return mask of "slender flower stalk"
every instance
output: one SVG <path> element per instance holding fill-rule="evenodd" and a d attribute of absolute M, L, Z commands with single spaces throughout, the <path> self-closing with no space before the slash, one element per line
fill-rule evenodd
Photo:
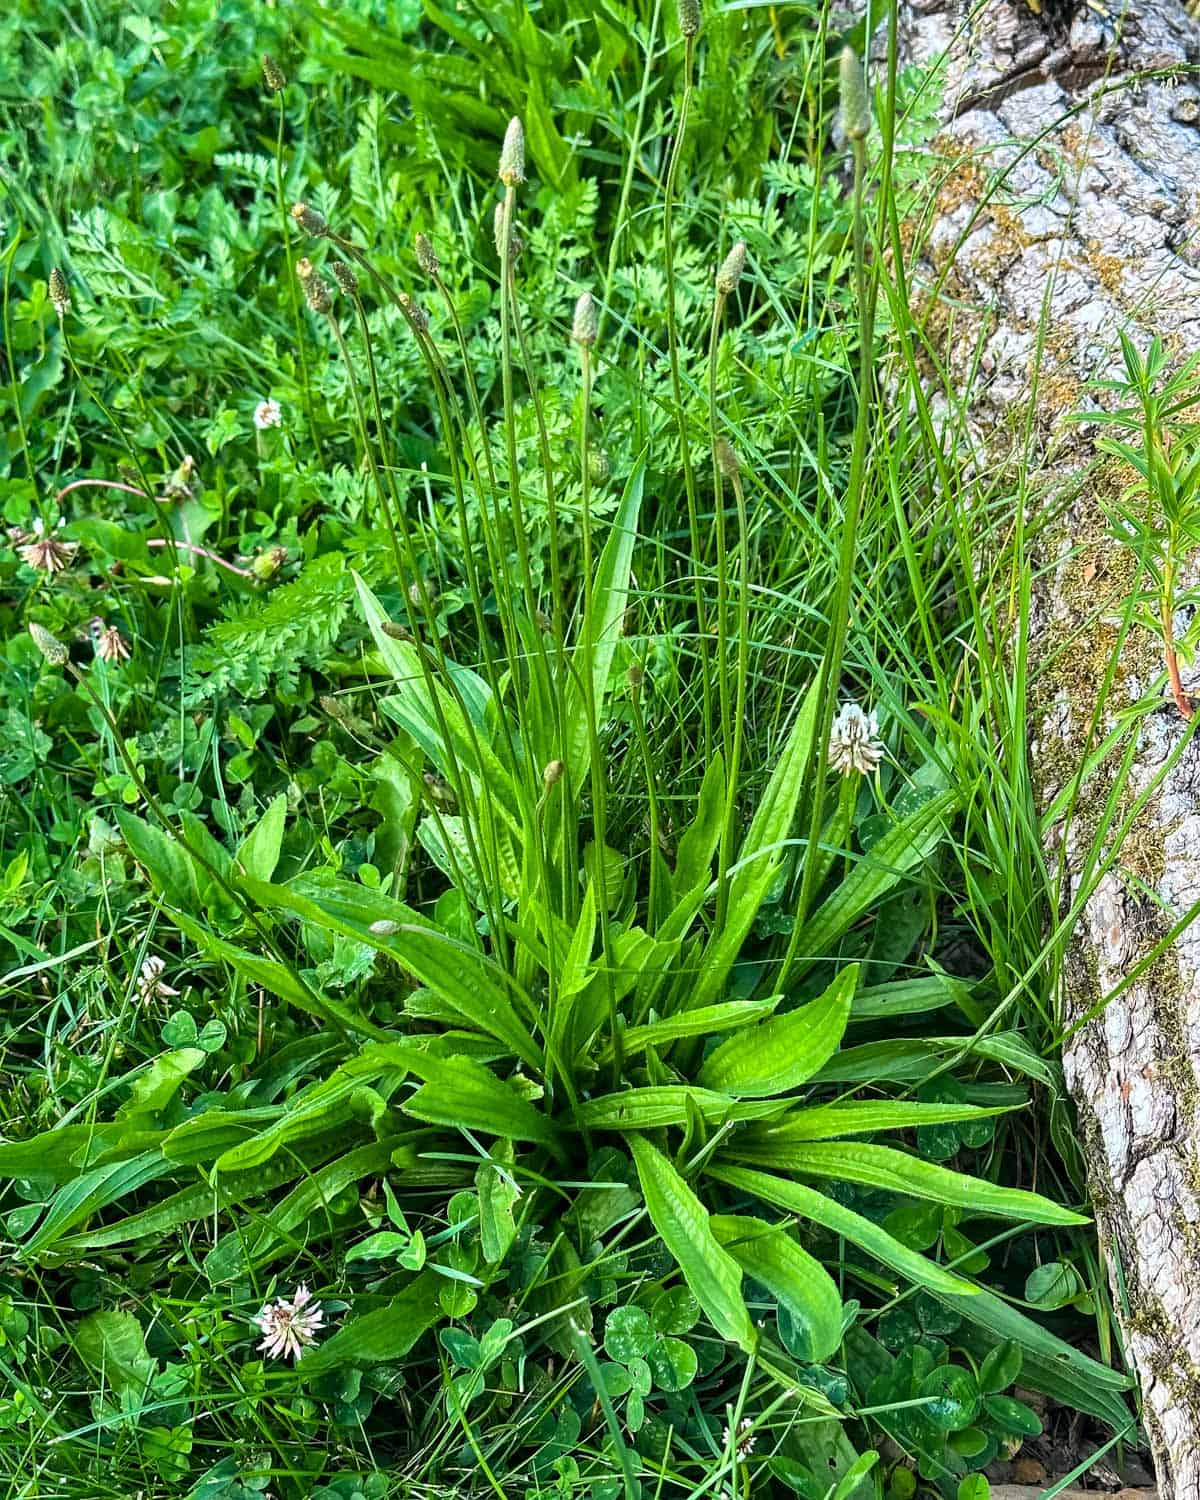
<path fill-rule="evenodd" d="M 399 578 L 411 577 L 410 599 L 420 609 L 430 638 L 437 641 L 436 619 L 428 586 L 422 574 L 404 508 L 396 489 L 390 461 L 380 468 L 371 442 L 355 368 L 338 318 L 330 312 L 329 320 L 346 372 L 358 424 L 359 436 L 374 482 Z M 506 951 L 502 913 L 492 903 L 492 886 L 475 838 L 478 811 L 472 787 L 451 748 L 448 769 L 455 799 L 474 816 L 463 819 L 463 829 L 475 883 L 483 894 L 499 953 Z M 350 295 L 355 306 L 365 352 L 376 430 L 386 431 L 369 328 L 357 285 Z M 426 686 L 438 720 L 443 744 L 453 747 L 452 739 L 441 696 L 424 649 L 417 648 Z M 428 358 L 427 321 L 414 317 L 414 303 L 402 293 L 394 295 Z M 448 447 L 453 447 L 435 365 L 430 365 Z M 454 840 L 444 834 L 443 841 L 453 864 L 457 864 Z M 475 735 L 471 717 L 464 713 L 463 720 L 469 734 Z M 371 271 L 370 263 L 359 251 L 353 258 Z M 444 682 L 454 696 L 454 683 L 443 669 Z M 491 868 L 498 868 L 498 853 L 493 846 Z M 495 846 L 494 822 L 488 819 L 487 826 Z M 475 599 L 482 597 L 477 584 L 470 590 Z M 336 234 L 331 235 L 345 250 L 347 246 Z M 450 462 L 454 473 L 456 460 L 452 452 Z M 455 877 L 465 883 L 461 869 Z"/>
<path fill-rule="evenodd" d="M 274 98 L 277 112 L 277 125 L 274 160 L 275 193 L 285 260 L 285 267 L 306 421 L 318 456 L 321 452 L 320 437 L 316 421 L 304 328 L 295 276 L 295 265 L 288 224 L 288 205 L 285 189 L 283 160 L 286 113 L 285 95 L 287 80 L 275 59 L 269 53 L 262 56 L 263 81 L 268 93 Z"/>
<path fill-rule="evenodd" d="M 685 40 L 684 79 L 675 134 L 671 148 L 663 191 L 664 257 L 668 351 L 675 419 L 679 437 L 681 462 L 683 470 L 693 566 L 693 590 L 701 679 L 704 758 L 709 759 L 712 753 L 713 723 L 707 620 L 699 562 L 703 554 L 695 474 L 692 463 L 680 357 L 675 295 L 675 243 L 674 210 L 678 169 L 687 127 L 693 90 L 695 38 L 700 28 L 700 0 L 679 0 L 679 24 Z"/>
<path fill-rule="evenodd" d="M 860 520 L 865 486 L 867 440 L 874 403 L 874 310 L 875 282 L 869 271 L 866 248 L 865 190 L 866 172 L 866 138 L 870 128 L 869 97 L 858 59 L 844 53 L 841 66 L 842 114 L 853 158 L 852 235 L 855 289 L 860 331 L 857 407 L 842 521 L 841 544 L 828 638 L 818 678 L 817 758 L 808 783 L 811 789 L 808 843 L 793 929 L 777 981 L 782 987 L 795 959 L 798 942 L 814 897 L 821 863 L 817 856 L 823 826 L 827 771 L 836 692 L 844 660 Z"/>
<path fill-rule="evenodd" d="M 723 315 L 728 298 L 735 292 L 747 259 L 745 242 L 737 241 L 717 270 L 708 352 L 708 412 L 711 443 L 717 573 L 717 687 L 722 748 L 727 770 L 726 814 L 718 847 L 717 900 L 717 921 L 719 927 L 724 918 L 729 894 L 726 876 L 731 857 L 738 767 L 735 758 L 735 737 L 740 744 L 740 715 L 735 718 L 731 702 L 728 666 L 729 630 L 729 583 L 723 479 L 737 474 L 737 464 L 727 440 L 719 435 L 718 391 L 718 359 Z M 745 525 L 740 526 L 743 567 L 743 600 L 745 593 Z M 739 516 L 744 516 L 744 502 L 739 505 Z"/>
<path fill-rule="evenodd" d="M 606 994 L 614 1052 L 614 1081 L 620 1080 L 623 1064 L 623 1039 L 616 1012 L 615 975 L 607 901 L 604 894 L 607 887 L 607 780 L 603 748 L 600 744 L 595 676 L 595 611 L 593 550 L 590 506 L 591 486 L 589 451 L 590 413 L 592 394 L 592 352 L 597 330 L 596 313 L 591 295 L 585 291 L 577 301 L 573 323 L 573 337 L 579 352 L 581 380 L 579 442 L 581 486 L 582 560 L 584 600 L 581 643 L 583 648 L 582 681 L 587 718 L 594 841 L 599 888 L 597 899 Z"/>

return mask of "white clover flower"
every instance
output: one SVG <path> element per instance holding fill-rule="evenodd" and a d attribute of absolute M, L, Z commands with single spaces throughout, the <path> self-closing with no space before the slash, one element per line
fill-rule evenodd
<path fill-rule="evenodd" d="M 852 773 L 869 774 L 874 772 L 883 756 L 884 747 L 880 739 L 876 711 L 865 712 L 858 704 L 851 702 L 842 706 L 831 727 L 828 751 L 829 765 L 846 777 Z"/>
<path fill-rule="evenodd" d="M 736 1441 L 734 1445 L 734 1452 L 737 1460 L 744 1461 L 754 1450 L 756 1439 L 751 1430 L 753 1426 L 752 1418 L 744 1417 L 738 1425 Z M 723 1429 L 722 1438 L 723 1444 L 726 1448 L 730 1447 L 734 1437 L 727 1423 Z"/>
<path fill-rule="evenodd" d="M 325 1321 L 319 1303 L 312 1303 L 312 1295 L 306 1285 L 300 1283 L 290 1301 L 282 1298 L 266 1304 L 254 1320 L 265 1336 L 257 1348 L 275 1359 L 291 1355 L 294 1362 L 299 1360 L 305 1348 L 315 1343 L 317 1332 Z"/>
<path fill-rule="evenodd" d="M 271 397 L 259 402 L 254 411 L 254 423 L 256 428 L 260 430 L 282 426 L 282 411 L 279 403 Z"/>
<path fill-rule="evenodd" d="M 142 964 L 137 981 L 137 992 L 140 1000 L 144 1003 L 156 998 L 168 998 L 177 996 L 180 992 L 165 983 L 161 977 L 166 965 L 164 959 L 157 955 L 149 955 Z"/>

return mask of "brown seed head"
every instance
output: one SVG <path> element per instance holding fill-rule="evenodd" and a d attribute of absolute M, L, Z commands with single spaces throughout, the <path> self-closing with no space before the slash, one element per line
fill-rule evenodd
<path fill-rule="evenodd" d="M 265 87 L 271 93 L 278 93 L 283 91 L 286 86 L 286 78 L 277 61 L 268 53 L 263 53 L 261 58 L 262 74 Z"/>
<path fill-rule="evenodd" d="M 414 331 L 421 335 L 427 333 L 429 328 L 429 319 L 426 311 L 406 293 L 401 293 L 398 300 L 407 314 Z"/>
<path fill-rule="evenodd" d="M 423 233 L 418 233 L 415 237 L 414 246 L 416 259 L 419 267 L 424 274 L 431 277 L 436 276 L 440 267 L 440 263 L 429 238 Z"/>
<path fill-rule="evenodd" d="M 334 260 L 331 265 L 332 274 L 341 292 L 345 295 L 353 298 L 357 296 L 359 289 L 359 282 L 356 273 L 348 263 L 338 260 Z"/>
<path fill-rule="evenodd" d="M 327 235 L 329 231 L 329 225 L 324 216 L 304 202 L 298 202 L 292 205 L 291 217 L 305 232 L 316 237 L 321 237 Z"/>
<path fill-rule="evenodd" d="M 700 0 L 678 0 L 677 8 L 680 31 L 685 38 L 693 37 L 699 32 L 701 24 L 701 9 Z"/>
<path fill-rule="evenodd" d="M 51 270 L 48 281 L 48 296 L 58 316 L 61 320 L 70 309 L 70 301 L 68 288 L 66 280 L 60 268 L 56 266 Z"/>
<path fill-rule="evenodd" d="M 296 266 L 297 276 L 301 283 L 308 306 L 316 314 L 328 314 L 332 309 L 332 299 L 328 284 L 307 259 L 301 259 Z"/>

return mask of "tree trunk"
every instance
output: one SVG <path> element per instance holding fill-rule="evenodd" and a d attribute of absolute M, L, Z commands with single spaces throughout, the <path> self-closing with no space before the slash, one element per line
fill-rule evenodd
<path fill-rule="evenodd" d="M 1122 643 L 1113 620 L 1131 586 L 1129 561 L 1108 536 L 1097 492 L 1124 487 L 1114 460 L 1097 459 L 1094 430 L 1063 420 L 1087 400 L 1085 382 L 1119 367 L 1116 332 L 1124 327 L 1143 350 L 1155 333 L 1180 355 L 1200 349 L 1200 92 L 1189 73 L 1200 56 L 1200 27 L 1175 0 L 1107 0 L 1109 17 L 1085 7 L 1057 30 L 1019 0 L 990 0 L 966 13 L 940 0 L 908 0 L 900 17 L 904 61 L 947 59 L 944 128 L 934 151 L 949 163 L 931 219 L 917 229 L 911 278 L 959 391 L 970 391 L 970 427 L 992 466 L 1020 446 L 1040 477 L 1043 503 L 1060 505 L 1064 523 L 1042 556 L 1035 606 L 1044 689 L 1030 724 L 1031 754 L 1047 806 L 1082 764 L 1103 671 L 1117 648 L 1121 656 L 1110 701 L 1128 708 L 1154 692 L 1165 705 L 1137 719 L 1137 746 L 1121 805 L 1130 812 L 1145 798 L 1114 864 L 1095 882 L 1085 854 L 1106 793 L 1118 782 L 1117 756 L 1108 757 L 1082 785 L 1081 811 L 1057 836 L 1076 895 L 1091 886 L 1071 958 L 1064 1019 L 1078 1023 L 1115 989 L 1116 996 L 1068 1038 L 1064 1059 L 1126 1347 L 1140 1375 L 1163 1500 L 1200 1500 L 1200 927 L 1186 928 L 1144 972 L 1136 967 L 1200 896 L 1200 749 L 1182 742 L 1187 725 L 1166 694 L 1162 646 L 1138 626 Z M 1200 688 L 1200 675 L 1184 669 L 1184 686 Z"/>

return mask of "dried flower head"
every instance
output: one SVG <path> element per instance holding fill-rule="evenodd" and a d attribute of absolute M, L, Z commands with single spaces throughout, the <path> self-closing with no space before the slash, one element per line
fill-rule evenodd
<path fill-rule="evenodd" d="M 66 569 L 73 560 L 78 550 L 77 544 L 60 540 L 51 533 L 46 532 L 43 522 L 38 518 L 33 523 L 33 539 L 19 547 L 19 555 L 26 564 L 38 571 L 53 575 Z"/>
<path fill-rule="evenodd" d="M 700 0 L 678 0 L 677 10 L 680 30 L 684 37 L 689 38 L 694 36 L 699 32 L 701 24 L 701 9 Z"/>
<path fill-rule="evenodd" d="M 116 625 L 106 625 L 100 617 L 94 617 L 89 623 L 89 633 L 96 656 L 108 663 L 116 664 L 129 660 L 131 656 L 130 647 Z"/>
<path fill-rule="evenodd" d="M 137 997 L 144 1003 L 159 998 L 170 998 L 178 996 L 180 992 L 166 983 L 162 978 L 166 965 L 164 959 L 158 955 L 152 954 L 147 956 L 141 966 L 136 982 Z"/>
<path fill-rule="evenodd" d="M 348 263 L 338 260 L 334 260 L 331 265 L 332 273 L 340 291 L 345 295 L 352 298 L 357 296 L 359 291 L 359 282 L 357 274 Z"/>
<path fill-rule="evenodd" d="M 876 711 L 865 712 L 858 704 L 851 702 L 843 705 L 832 723 L 828 751 L 829 764 L 835 770 L 847 776 L 853 773 L 870 774 L 876 770 L 883 756 L 884 747 L 879 737 Z"/>
<path fill-rule="evenodd" d="M 841 53 L 839 69 L 841 125 L 847 138 L 851 140 L 862 140 L 869 134 L 871 123 L 871 111 L 863 65 L 852 47 L 846 46 Z"/>
<path fill-rule="evenodd" d="M 724 478 L 732 481 L 740 477 L 740 468 L 737 456 L 730 443 L 723 437 L 718 437 L 714 444 L 714 455 L 718 469 Z"/>
<path fill-rule="evenodd" d="M 46 661 L 53 666 L 64 666 L 70 657 L 67 646 L 37 622 L 30 622 L 28 628 L 30 636 Z"/>
<path fill-rule="evenodd" d="M 548 789 L 556 784 L 561 778 L 564 772 L 564 763 L 560 760 L 553 760 L 544 767 L 543 774 L 543 785 Z"/>
<path fill-rule="evenodd" d="M 324 216 L 304 202 L 296 202 L 291 209 L 291 216 L 301 229 L 313 236 L 320 237 L 327 235 L 329 231 L 329 225 Z"/>
<path fill-rule="evenodd" d="M 388 620 L 383 622 L 380 627 L 383 633 L 390 638 L 406 642 L 414 640 L 411 631 L 400 623 Z"/>
<path fill-rule="evenodd" d="M 399 303 L 406 313 L 415 332 L 422 334 L 427 333 L 429 328 L 429 319 L 425 310 L 406 293 L 401 293 L 398 299 Z"/>
<path fill-rule="evenodd" d="M 499 161 L 498 173 L 499 179 L 506 187 L 515 187 L 525 181 L 525 138 L 522 121 L 514 115 L 507 126 Z"/>
<path fill-rule="evenodd" d="M 282 426 L 282 412 L 279 402 L 272 398 L 266 398 L 258 403 L 254 412 L 254 425 L 258 430 L 262 430 Z"/>
<path fill-rule="evenodd" d="M 429 238 L 423 233 L 419 233 L 415 236 L 414 247 L 416 260 L 419 267 L 423 273 L 429 276 L 436 276 L 440 268 L 440 263 Z"/>
<path fill-rule="evenodd" d="M 575 307 L 571 338 L 583 348 L 590 349 L 595 343 L 598 332 L 598 313 L 595 302 L 590 292 L 585 291 L 578 299 Z"/>
<path fill-rule="evenodd" d="M 732 247 L 716 273 L 716 286 L 719 293 L 724 296 L 729 296 L 734 292 L 744 271 L 746 262 L 746 243 L 740 239 Z"/>
<path fill-rule="evenodd" d="M 261 58 L 262 74 L 265 87 L 270 93 L 280 93 L 286 86 L 286 78 L 277 61 L 268 53 L 263 53 Z"/>
<path fill-rule="evenodd" d="M 324 1325 L 324 1315 L 305 1284 L 299 1284 L 291 1300 L 279 1299 L 267 1303 L 254 1319 L 264 1336 L 257 1348 L 275 1358 L 290 1356 L 297 1362 L 306 1348 L 316 1342 L 317 1331 Z"/>
<path fill-rule="evenodd" d="M 728 1448 L 733 1441 L 735 1455 L 738 1460 L 743 1461 L 753 1452 L 756 1440 L 752 1431 L 753 1423 L 751 1418 L 745 1417 L 738 1423 L 736 1439 L 727 1424 L 723 1430 L 723 1444 Z"/>
<path fill-rule="evenodd" d="M 64 317 L 70 309 L 69 291 L 65 277 L 59 267 L 55 266 L 50 273 L 48 281 L 48 296 L 60 320 Z"/>

